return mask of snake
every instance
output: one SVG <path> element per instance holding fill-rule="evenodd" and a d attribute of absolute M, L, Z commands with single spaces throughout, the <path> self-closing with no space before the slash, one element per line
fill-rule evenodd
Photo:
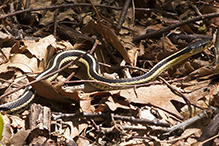
<path fill-rule="evenodd" d="M 97 59 L 93 55 L 88 53 L 84 56 L 85 52 L 81 50 L 74 50 L 74 49 L 63 51 L 54 55 L 48 64 L 46 69 L 41 73 L 36 76 L 36 80 L 41 78 L 59 69 L 65 64 L 74 60 L 80 56 L 83 56 L 77 59 L 76 65 L 83 65 L 86 69 L 86 73 L 89 80 L 94 80 L 90 84 L 95 87 L 101 90 L 108 90 L 123 89 L 132 85 L 132 86 L 146 83 L 152 81 L 157 77 L 163 72 L 169 68 L 196 54 L 201 52 L 205 49 L 209 47 L 212 41 L 205 39 L 201 39 L 203 40 L 198 40 L 190 44 L 184 48 L 173 54 L 165 58 L 159 62 L 146 73 L 142 75 L 131 78 L 117 79 L 111 79 L 103 77 L 99 73 L 99 65 Z M 22 95 L 15 100 L 4 104 L 0 105 L 0 110 L 5 113 L 11 113 L 9 114 L 17 113 L 23 110 L 30 105 L 36 95 L 36 91 L 31 86 L 27 86 Z M 58 74 L 53 74 L 51 78 L 55 78 Z"/>

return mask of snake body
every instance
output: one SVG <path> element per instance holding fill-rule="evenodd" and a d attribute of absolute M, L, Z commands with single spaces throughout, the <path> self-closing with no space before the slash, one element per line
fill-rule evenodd
<path fill-rule="evenodd" d="M 126 87 L 126 85 L 134 85 L 141 84 L 152 81 L 164 71 L 169 68 L 190 57 L 195 54 L 199 53 L 205 49 L 209 46 L 210 42 L 209 40 L 199 40 L 189 45 L 183 49 L 169 56 L 158 63 L 148 72 L 140 76 L 134 77 L 135 78 L 119 79 L 117 80 L 105 78 L 103 77 L 98 73 L 99 67 L 98 61 L 90 54 L 82 55 L 86 52 L 79 50 L 71 50 L 63 51 L 53 56 L 53 57 L 49 63 L 47 69 L 38 75 L 37 74 L 36 79 L 39 79 L 46 75 L 47 75 L 57 70 L 61 67 L 66 63 L 76 59 L 79 56 L 83 56 L 78 60 L 76 64 L 83 65 L 85 66 L 87 71 L 87 75 L 90 80 L 98 81 L 102 81 L 101 82 L 92 82 L 91 84 L 96 87 L 102 90 L 122 89 Z M 6 112 L 7 113 L 16 113 L 16 112 L 21 110 L 28 106 L 33 100 L 36 93 L 34 89 L 30 86 L 28 86 L 22 95 L 17 99 L 8 103 L 7 103 L 0 105 L 0 110 L 2 110 Z M 100 83 L 104 82 L 108 84 L 106 84 Z M 121 85 L 119 86 L 113 86 L 115 85 Z"/>

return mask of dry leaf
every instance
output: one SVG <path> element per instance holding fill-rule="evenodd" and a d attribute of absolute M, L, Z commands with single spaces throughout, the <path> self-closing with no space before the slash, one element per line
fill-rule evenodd
<path fill-rule="evenodd" d="M 165 50 L 165 52 L 171 52 L 179 50 L 174 46 L 176 45 L 173 45 L 171 41 L 170 41 L 168 37 L 163 37 L 160 42 L 159 45 L 159 46 Z"/>
<path fill-rule="evenodd" d="M 54 100 L 65 103 L 69 103 L 69 100 L 66 99 L 55 90 L 51 84 L 50 81 L 40 81 L 38 82 L 30 85 L 37 91 L 37 94 L 48 99 Z M 28 75 L 28 79 L 30 82 L 35 80 L 35 78 L 33 78 L 29 76 Z"/>
<path fill-rule="evenodd" d="M 1 31 L 0 32 L 0 46 L 12 46 L 15 42 L 16 44 L 16 41 L 11 35 L 4 33 Z"/>
<path fill-rule="evenodd" d="M 213 13 L 219 12 L 219 7 L 218 9 L 219 3 L 216 1 L 210 1 L 210 4 L 206 5 L 205 3 L 203 7 L 203 12 L 204 14 Z M 215 25 L 219 25 L 219 17 L 216 17 L 211 20 Z"/>
<path fill-rule="evenodd" d="M 114 97 L 114 98 L 111 96 L 110 96 L 106 99 L 108 100 L 104 103 L 107 105 L 108 105 L 108 106 L 111 111 L 115 111 L 117 108 L 126 109 L 130 109 L 129 105 L 128 104 L 128 103 L 123 100 L 117 99 L 119 97 Z"/>
<path fill-rule="evenodd" d="M 91 100 L 81 100 L 80 103 L 81 110 L 84 112 L 90 113 L 94 113 L 95 109 L 93 105 L 91 105 Z"/>
<path fill-rule="evenodd" d="M 179 116 L 181 116 L 172 104 L 170 100 L 174 100 L 184 103 L 183 99 L 172 93 L 170 89 L 164 85 L 152 85 L 154 86 L 145 87 L 141 87 L 136 89 L 137 97 L 133 89 L 123 90 L 121 90 L 118 94 L 123 97 L 127 99 L 127 101 L 140 104 L 146 104 L 151 103 L 151 104 L 164 109 L 173 113 Z M 115 94 L 115 91 L 111 91 L 114 92 Z"/>
<path fill-rule="evenodd" d="M 106 64 L 110 64 L 107 54 L 105 53 L 104 52 L 103 46 L 100 46 L 98 45 L 95 50 L 95 54 L 97 59 L 98 59 L 98 61 Z M 99 66 L 101 71 L 102 72 L 108 72 L 109 70 L 109 68 L 104 66 Z"/>
<path fill-rule="evenodd" d="M 60 84 L 57 84 L 53 86 L 54 90 L 55 90 L 61 95 L 69 97 L 73 97 L 71 99 L 77 100 L 84 99 L 85 99 L 84 96 L 85 98 L 84 92 L 79 90 L 75 90 L 72 92 L 66 92 L 66 91 L 62 89 L 63 83 L 58 83 Z"/>
<path fill-rule="evenodd" d="M 11 145 L 18 146 L 20 146 L 24 144 L 26 140 L 26 139 L 31 131 L 30 129 L 26 130 L 24 129 L 26 128 L 23 128 L 20 130 L 15 134 L 13 136 L 11 140 Z"/>
<path fill-rule="evenodd" d="M 47 11 L 45 16 L 41 18 L 39 24 L 43 26 L 46 26 L 54 22 L 54 17 L 55 11 Z M 62 21 L 66 19 L 68 19 L 72 21 L 74 21 L 74 18 L 71 16 L 75 14 L 75 12 L 70 8 L 63 12 L 61 12 L 58 14 L 56 20 L 57 18 L 57 22 Z"/>
<path fill-rule="evenodd" d="M 128 53 L 128 55 L 130 59 L 132 65 L 135 66 L 137 65 L 137 61 L 138 49 L 140 49 L 136 47 L 132 47 L 131 49 L 127 51 Z"/>
<path fill-rule="evenodd" d="M 52 49 L 48 50 L 48 47 L 54 43 L 55 43 L 56 40 L 54 36 L 52 35 L 50 35 L 46 37 L 41 39 L 37 42 L 33 43 L 28 46 L 27 47 L 26 49 L 34 56 L 41 61 L 43 60 L 43 59 L 48 61 L 47 57 L 48 58 L 50 59 L 54 54 L 55 52 L 56 51 Z M 45 55 L 49 54 L 52 56 L 47 56 Z M 50 53 L 47 53 L 48 52 Z"/>
<path fill-rule="evenodd" d="M 126 62 L 131 64 L 131 62 L 127 54 L 127 51 L 126 50 L 120 41 L 115 33 L 107 27 L 98 23 L 96 23 L 92 21 L 90 21 L 89 24 L 84 27 L 81 31 L 85 33 L 97 34 L 102 36 L 102 37 L 106 39 L 107 42 L 123 56 L 123 58 Z"/>
<path fill-rule="evenodd" d="M 16 54 L 11 57 L 10 56 L 9 62 L 6 63 L 1 65 L 0 68 L 1 72 L 4 72 L 8 70 L 8 67 L 16 68 L 21 70 L 24 72 L 42 72 L 45 68 L 50 58 L 53 56 L 54 52 L 54 48 L 49 45 L 52 45 L 50 44 L 55 42 L 55 40 L 54 36 L 50 35 L 50 36 L 40 39 L 38 43 L 31 44 L 31 45 L 26 47 L 25 49 L 29 51 L 24 54 Z"/>

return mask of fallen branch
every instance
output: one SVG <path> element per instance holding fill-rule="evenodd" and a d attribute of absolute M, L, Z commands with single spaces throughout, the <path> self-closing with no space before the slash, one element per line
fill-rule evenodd
<path fill-rule="evenodd" d="M 165 32 L 167 32 L 181 26 L 183 26 L 187 24 L 196 22 L 197 21 L 207 19 L 211 19 L 217 17 L 219 17 L 219 12 L 215 12 L 217 13 L 213 13 L 202 15 L 203 16 L 198 16 L 182 21 L 179 23 L 171 25 L 167 27 L 165 27 L 159 30 L 149 33 L 147 33 L 143 35 L 138 36 L 133 38 L 133 42 L 137 43 L 138 42 L 141 40 L 149 38 L 152 38 L 160 36 Z"/>
<path fill-rule="evenodd" d="M 154 121 L 146 119 L 138 119 L 134 117 L 124 116 L 117 115 L 113 115 L 109 113 L 100 113 L 102 112 L 96 113 L 87 113 L 84 112 L 80 113 L 69 114 L 63 113 L 52 113 L 52 116 L 53 120 L 62 119 L 72 119 L 70 120 L 77 118 L 98 118 L 96 117 L 101 118 L 103 118 L 105 121 L 106 119 L 111 120 L 113 118 L 115 120 L 129 121 L 130 122 L 134 124 L 142 124 L 153 125 L 165 127 L 169 127 L 170 125 L 169 123 L 165 123 L 157 121 Z"/>

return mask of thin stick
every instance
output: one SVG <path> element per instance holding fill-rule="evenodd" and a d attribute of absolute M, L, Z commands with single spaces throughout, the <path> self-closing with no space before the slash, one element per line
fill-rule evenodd
<path fill-rule="evenodd" d="M 111 119 L 113 118 L 115 120 L 130 121 L 129 122 L 137 124 L 144 124 L 160 126 L 165 127 L 169 127 L 170 125 L 171 124 L 167 123 L 156 121 L 145 119 L 141 119 L 135 118 L 131 116 L 111 115 L 113 114 L 103 113 L 102 112 L 96 113 L 91 113 L 81 112 L 83 113 L 78 113 L 70 114 L 72 113 L 67 114 L 61 113 L 54 113 L 52 114 L 52 118 L 55 120 L 62 118 L 72 118 L 70 119 L 77 118 L 85 117 L 88 118 L 93 118 L 97 117 L 105 119 Z"/>
<path fill-rule="evenodd" d="M 55 13 L 54 14 L 54 33 L 53 34 L 56 39 L 57 26 L 57 17 L 59 9 L 56 9 Z"/>
<path fill-rule="evenodd" d="M 217 13 L 204 14 L 206 15 L 198 16 L 194 17 L 180 22 L 176 24 L 171 25 L 167 27 L 165 27 L 159 30 L 153 32 L 138 36 L 133 38 L 133 42 L 137 43 L 138 42 L 141 40 L 149 38 L 153 38 L 163 34 L 165 32 L 167 32 L 181 26 L 183 26 L 189 23 L 191 23 L 201 20 L 207 19 L 211 19 L 215 17 L 218 17 L 219 16 L 219 12 L 215 12 Z"/>
<path fill-rule="evenodd" d="M 91 2 L 92 7 L 94 10 L 96 14 L 97 18 L 97 22 L 100 23 L 101 19 L 100 20 L 100 16 L 97 10 L 96 9 L 95 5 L 93 4 L 92 0 L 89 0 L 90 4 Z"/>
<path fill-rule="evenodd" d="M 67 4 L 52 6 L 44 7 L 34 8 L 30 8 L 22 10 L 17 11 L 12 13 L 10 13 L 0 16 L 0 19 L 4 19 L 4 18 L 16 15 L 27 12 L 34 11 L 46 10 L 53 9 L 61 8 L 70 7 L 86 6 L 90 6 L 91 8 L 91 4 L 85 3 L 77 3 L 73 4 Z M 163 13 L 169 15 L 175 16 L 178 14 L 162 11 L 158 10 L 149 8 L 135 8 L 135 11 L 139 11 L 156 12 Z M 117 7 L 105 5 L 103 5 L 98 4 L 93 6 L 98 7 L 108 8 L 116 10 L 122 10 L 122 7 Z"/>
<path fill-rule="evenodd" d="M 131 2 L 131 0 L 126 0 L 124 5 L 119 19 L 118 24 L 116 29 L 119 30 L 120 30 L 124 21 L 124 19 L 127 13 L 128 8 Z"/>

